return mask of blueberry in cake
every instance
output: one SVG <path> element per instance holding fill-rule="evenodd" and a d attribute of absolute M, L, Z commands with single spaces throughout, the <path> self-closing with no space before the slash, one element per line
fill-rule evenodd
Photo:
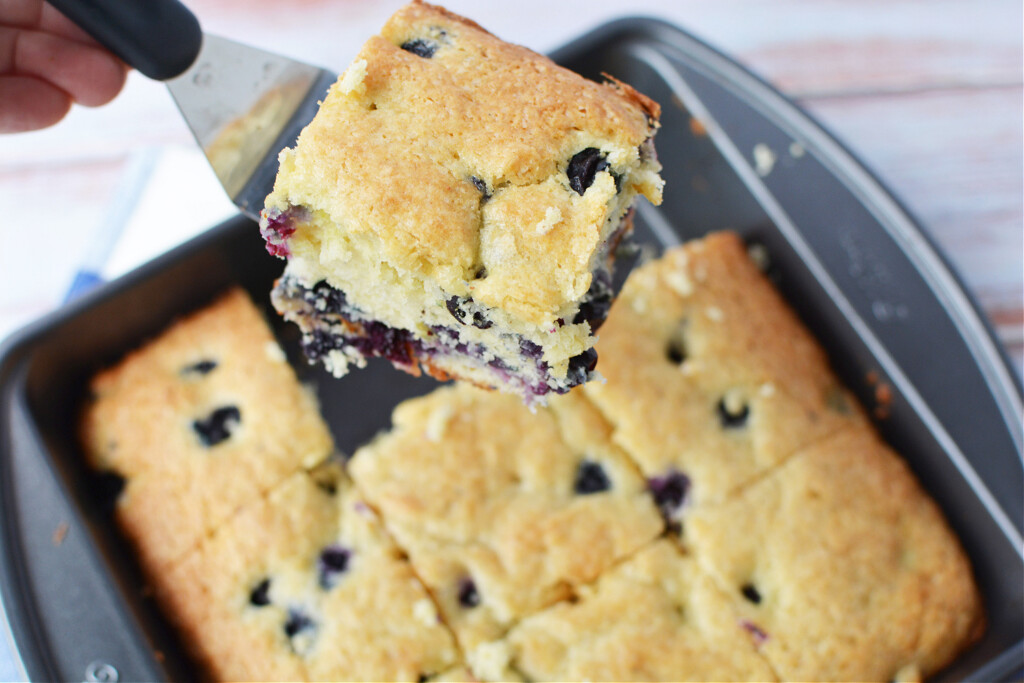
<path fill-rule="evenodd" d="M 293 149 L 281 152 L 279 174 L 261 217 L 261 230 L 269 251 L 289 261 L 272 294 L 276 309 L 301 328 L 306 355 L 339 376 L 371 357 L 382 357 L 414 375 L 422 370 L 438 378 L 458 378 L 541 402 L 548 393 L 563 393 L 594 376 L 594 333 L 606 317 L 612 300 L 611 275 L 616 245 L 631 230 L 631 206 L 638 194 L 659 204 L 662 184 L 653 144 L 659 106 L 620 81 L 591 82 L 524 48 L 501 41 L 471 21 L 420 1 L 400 9 L 365 46 L 328 95 Z"/>

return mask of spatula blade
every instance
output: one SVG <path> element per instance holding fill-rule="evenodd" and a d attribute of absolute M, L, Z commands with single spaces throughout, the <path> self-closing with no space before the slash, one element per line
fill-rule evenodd
<path fill-rule="evenodd" d="M 303 127 L 311 121 L 329 87 L 338 78 L 335 73 L 217 36 L 204 34 L 200 54 L 192 66 L 179 76 L 167 82 L 171 94 L 229 197 L 246 215 L 256 219 L 273 184 L 277 169 L 277 156 L 282 148 L 292 146 Z"/>

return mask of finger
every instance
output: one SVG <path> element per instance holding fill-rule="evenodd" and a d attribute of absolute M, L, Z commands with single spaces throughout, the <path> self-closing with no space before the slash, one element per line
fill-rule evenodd
<path fill-rule="evenodd" d="M 40 20 L 43 4 L 42 0 L 3 0 L 0 4 L 0 24 L 29 28 L 37 26 Z"/>
<path fill-rule="evenodd" d="M 22 31 L 17 40 L 14 50 L 13 69 L 15 73 L 32 75 L 47 81 L 71 95 L 74 100 L 86 106 L 96 106 L 104 104 L 114 98 L 124 85 L 127 68 L 117 59 L 102 49 L 37 31 Z"/>
<path fill-rule="evenodd" d="M 69 95 L 51 84 L 30 76 L 6 75 L 0 77 L 0 133 L 15 133 L 41 129 L 55 124 L 65 116 L 71 107 L 72 100 Z"/>

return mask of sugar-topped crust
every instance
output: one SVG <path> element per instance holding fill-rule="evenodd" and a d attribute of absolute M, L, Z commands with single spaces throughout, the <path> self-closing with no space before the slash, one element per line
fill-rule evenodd
<path fill-rule="evenodd" d="M 633 456 L 648 477 L 662 477 L 675 470 L 691 480 L 690 502 L 717 500 L 776 465 L 802 446 L 866 418 L 832 372 L 823 351 L 748 256 L 744 245 L 734 233 L 718 233 L 671 250 L 632 273 L 601 331 L 597 349 L 605 382 L 585 385 L 584 390 L 615 426 L 615 440 Z"/>
<path fill-rule="evenodd" d="M 581 590 L 577 602 L 565 602 L 524 620 L 509 635 L 504 644 L 505 668 L 488 672 L 488 680 L 510 679 L 516 672 L 526 680 L 747 681 L 774 681 L 777 677 L 743 632 L 727 599 L 691 558 L 681 555 L 668 540 L 658 540 L 607 572 L 596 582 Z"/>
<path fill-rule="evenodd" d="M 181 562 L 157 578 L 159 599 L 183 633 L 209 676 L 219 680 L 421 680 L 452 668 L 460 661 L 451 635 L 439 620 L 433 602 L 398 549 L 385 534 L 377 518 L 336 465 L 328 464 L 311 473 L 301 472 L 285 481 L 264 499 L 256 499 Z"/>
<path fill-rule="evenodd" d="M 966 556 L 934 503 L 923 493 L 905 463 L 868 429 L 851 427 L 801 450 L 776 470 L 724 504 L 695 509 L 685 516 L 686 544 L 739 609 L 759 649 L 785 680 L 896 680 L 913 672 L 925 677 L 939 670 L 978 637 L 985 626 L 981 603 Z"/>
<path fill-rule="evenodd" d="M 423 398 L 406 401 L 396 409 L 392 430 L 356 453 L 349 465 L 353 478 L 384 519 L 389 530 L 410 555 L 417 572 L 437 598 L 443 615 L 471 662 L 521 617 L 572 595 L 573 586 L 594 580 L 602 571 L 658 535 L 664 527 L 642 481 L 624 455 L 609 442 L 607 424 L 592 407 L 574 393 L 554 398 L 548 408 L 532 413 L 517 398 L 462 385 L 441 389 Z"/>
<path fill-rule="evenodd" d="M 202 309 L 181 319 L 113 366 L 98 373 L 89 385 L 92 396 L 84 408 L 80 425 L 81 443 L 89 465 L 124 481 L 115 510 L 124 530 L 133 541 L 145 566 L 160 566 L 174 560 L 250 498 L 268 489 L 299 468 L 314 466 L 331 455 L 334 444 L 311 391 L 301 385 L 263 317 L 244 290 L 235 287 Z"/>
<path fill-rule="evenodd" d="M 564 165 L 578 151 L 593 146 L 610 153 L 613 166 L 623 167 L 636 162 L 640 145 L 651 135 L 658 105 L 616 81 L 601 84 L 584 79 L 528 49 L 501 41 L 474 23 L 425 3 L 415 2 L 399 10 L 355 58 L 363 77 L 355 87 L 342 78 L 331 90 L 314 121 L 304 130 L 294 151 L 284 151 L 276 190 L 268 199 L 267 206 L 302 205 L 318 208 L 343 232 L 368 236 L 386 259 L 397 268 L 431 278 L 453 293 L 469 293 L 490 306 L 514 309 L 524 316 L 547 317 L 588 290 L 592 256 L 601 242 L 608 204 L 616 190 L 607 172 L 594 189 L 581 196 L 569 190 Z M 439 47 L 429 59 L 399 47 L 417 39 L 434 39 Z M 660 184 L 646 176 L 636 189 L 658 203 Z M 540 235 L 536 229 L 552 207 L 559 213 L 551 229 Z M 491 197 L 484 203 L 472 178 L 484 182 Z M 469 287 L 480 267 L 487 268 L 487 277 Z"/>

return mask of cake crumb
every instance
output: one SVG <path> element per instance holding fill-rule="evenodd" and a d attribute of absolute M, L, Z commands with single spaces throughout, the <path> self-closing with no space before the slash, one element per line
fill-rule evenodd
<path fill-rule="evenodd" d="M 774 384 L 770 382 L 766 382 L 760 387 L 759 391 L 760 395 L 767 398 L 773 396 L 775 393 L 775 388 Z"/>
<path fill-rule="evenodd" d="M 367 62 L 364 58 L 353 62 L 345 72 L 338 84 L 339 91 L 347 95 L 361 95 L 366 91 L 365 80 L 367 66 Z"/>
<path fill-rule="evenodd" d="M 277 362 L 286 362 L 286 357 L 284 351 L 275 341 L 268 341 L 265 346 L 264 350 L 267 358 L 272 361 Z"/>
<path fill-rule="evenodd" d="M 413 614 L 416 619 L 428 627 L 433 627 L 438 623 L 439 618 L 432 602 L 428 598 L 423 598 L 415 603 L 413 607 Z"/>
<path fill-rule="evenodd" d="M 726 410 L 731 414 L 739 414 L 745 409 L 745 402 L 741 393 L 737 390 L 733 390 L 728 392 L 727 392 L 723 398 L 723 404 Z"/>
<path fill-rule="evenodd" d="M 755 170 L 760 177 L 765 177 L 770 174 L 776 162 L 776 156 L 772 149 L 767 145 L 763 143 L 759 143 L 753 147 L 753 155 Z"/>
<path fill-rule="evenodd" d="M 762 273 L 767 271 L 770 265 L 770 257 L 767 249 L 763 244 L 757 243 L 751 243 L 747 249 L 748 256 L 755 265 Z"/>
<path fill-rule="evenodd" d="M 874 414 L 877 419 L 885 419 L 889 417 L 893 396 L 892 388 L 888 383 L 880 382 L 875 385 L 875 390 L 874 395 L 876 403 Z"/>
<path fill-rule="evenodd" d="M 692 294 L 694 288 L 692 283 L 684 270 L 673 270 L 666 274 L 665 279 L 670 288 L 681 296 L 685 297 Z"/>
<path fill-rule="evenodd" d="M 451 405 L 445 404 L 433 411 L 427 421 L 425 434 L 427 439 L 432 442 L 439 442 L 447 431 L 447 427 L 454 414 Z"/>
<path fill-rule="evenodd" d="M 551 206 L 546 209 L 545 218 L 536 225 L 536 231 L 538 235 L 547 235 L 562 219 L 562 213 L 558 208 Z"/>
<path fill-rule="evenodd" d="M 495 680 L 505 680 L 508 666 L 511 659 L 508 643 L 501 641 L 493 641 L 481 644 L 468 653 L 467 658 L 473 671 L 484 679 Z"/>
<path fill-rule="evenodd" d="M 706 316 L 711 320 L 715 322 L 721 322 L 724 318 L 724 314 L 722 310 L 718 307 L 714 306 L 708 306 L 705 310 Z"/>
<path fill-rule="evenodd" d="M 52 534 L 52 542 L 54 546 L 61 546 L 67 535 L 69 530 L 69 526 L 67 522 L 60 522 Z"/>

